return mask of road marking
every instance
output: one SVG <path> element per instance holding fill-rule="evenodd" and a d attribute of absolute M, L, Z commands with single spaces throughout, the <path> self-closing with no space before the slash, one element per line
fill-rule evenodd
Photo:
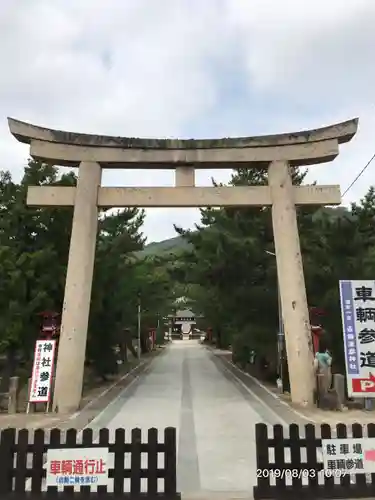
<path fill-rule="evenodd" d="M 224 367 L 225 370 L 232 374 L 235 378 L 237 382 L 239 382 L 242 387 L 253 397 L 257 400 L 271 413 L 277 418 L 283 426 L 289 428 L 289 424 L 282 418 L 266 403 L 248 387 L 247 387 L 245 383 L 238 378 L 237 375 L 230 371 L 228 367 Z M 321 448 L 317 447 L 316 452 L 317 450 L 317 459 L 323 461 L 323 457 L 322 453 Z M 229 364 L 235 365 L 229 362 Z"/>
<path fill-rule="evenodd" d="M 142 371 L 140 374 L 136 375 L 132 381 L 124 388 L 120 392 L 106 407 L 102 410 L 79 432 L 78 436 L 81 436 L 84 429 L 94 426 L 96 421 L 100 420 L 106 412 L 110 410 L 112 406 L 114 406 L 123 396 L 130 387 L 137 381 L 138 381 L 141 376 L 145 374 Z M 156 360 L 159 356 L 155 356 L 148 365 L 148 369 L 150 369 Z M 137 367 L 133 368 L 126 376 L 130 375 Z M 111 421 L 115 417 L 117 413 L 111 418 Z M 143 364 L 147 363 L 145 361 Z M 136 365 L 139 366 L 141 365 Z"/>
<path fill-rule="evenodd" d="M 138 381 L 143 372 L 142 372 L 134 378 L 126 387 L 121 390 L 117 397 L 112 400 L 97 416 L 85 425 L 77 434 L 76 442 L 81 441 L 83 431 L 88 428 L 105 413 L 113 404 L 117 402 L 126 391 L 137 381 Z M 144 365 L 146 362 L 145 360 L 143 363 L 139 364 L 123 376 L 120 380 L 116 382 L 106 389 L 98 396 L 87 405 L 78 412 L 76 412 L 76 416 L 80 414 L 89 406 L 110 390 L 114 386 L 121 381 L 125 379 L 137 368 Z M 32 478 L 28 478 L 25 483 L 25 490 L 30 492 Z M 151 361 L 148 366 L 150 367 L 158 356 L 155 356 Z M 46 468 L 46 458 L 44 460 L 43 468 Z M 42 488 L 45 483 L 43 479 Z"/>
<path fill-rule="evenodd" d="M 181 385 L 181 402 L 179 426 L 179 435 L 177 461 L 178 478 L 177 479 L 179 491 L 199 491 L 201 487 L 200 482 L 199 464 L 195 426 L 192 390 L 190 373 L 189 358 L 189 354 L 185 350 L 182 362 Z"/>
<path fill-rule="evenodd" d="M 282 404 L 291 411 L 293 412 L 301 418 L 309 423 L 317 423 L 311 418 L 309 418 L 304 415 L 290 406 L 287 402 L 281 399 L 269 389 L 258 380 L 249 373 L 244 372 L 237 367 L 232 361 L 225 359 L 223 363 L 224 365 L 227 363 L 232 366 L 237 371 L 241 371 L 242 374 L 249 378 L 254 382 L 261 388 L 263 389 L 271 396 L 277 401 Z M 213 350 L 212 353 L 220 359 L 220 356 L 216 355 Z M 236 374 L 232 374 L 237 378 L 238 378 Z M 251 389 L 246 386 L 249 390 Z M 254 393 L 251 391 L 252 395 Z M 265 405 L 264 401 L 260 400 L 264 403 Z M 266 405 L 268 408 L 270 406 Z"/>
<path fill-rule="evenodd" d="M 276 421 L 280 421 L 280 423 L 284 426 L 288 427 L 289 426 L 284 419 L 283 419 L 266 403 L 255 393 L 234 373 L 228 368 L 224 366 L 224 370 L 228 373 L 235 378 L 236 382 L 240 384 L 243 388 L 245 390 L 255 399 L 265 407 L 268 412 L 273 414 L 274 418 L 276 418 Z"/>
<path fill-rule="evenodd" d="M 249 378 L 268 393 L 270 395 L 279 402 L 285 406 L 299 417 L 304 420 L 305 420 L 310 423 L 318 423 L 314 421 L 314 420 L 307 417 L 298 411 L 291 407 L 288 403 L 284 401 L 275 394 L 258 380 L 254 377 L 248 373 L 244 372 L 240 372 L 242 373 Z M 226 362 L 233 366 L 236 370 L 239 370 L 237 366 L 233 363 L 229 361 Z"/>

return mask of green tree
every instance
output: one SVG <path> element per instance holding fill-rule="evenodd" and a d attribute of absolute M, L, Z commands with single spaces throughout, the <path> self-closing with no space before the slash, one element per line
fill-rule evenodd
<path fill-rule="evenodd" d="M 255 349 L 260 357 L 266 356 L 271 363 L 275 363 L 278 323 L 276 258 L 266 252 L 274 252 L 273 234 L 270 208 L 246 207 L 248 208 L 208 209 L 201 211 L 201 225 L 194 231 L 185 231 L 179 227 L 175 229 L 192 245 L 193 250 L 185 252 L 179 269 L 180 279 L 193 284 L 192 296 L 205 316 L 207 325 L 213 328 L 219 347 L 232 345 L 234 359 L 246 364 L 251 349 Z M 335 211 L 313 207 L 299 207 L 297 212 L 310 306 L 328 307 L 328 318 L 334 318 L 335 330 L 340 332 L 335 311 L 339 311 L 338 296 L 338 280 L 344 276 L 353 260 L 345 250 L 346 239 L 350 238 L 352 255 L 358 255 L 359 247 L 363 246 L 363 234 L 354 236 L 356 226 L 351 219 L 346 220 L 341 211 L 340 217 L 333 216 Z M 267 181 L 267 171 L 251 168 L 235 170 L 230 185 L 265 185 Z M 294 169 L 292 173 L 294 185 L 303 183 L 304 175 Z M 361 276 L 354 265 L 352 276 Z M 366 219 L 367 228 L 371 228 L 369 215 Z M 371 204 L 368 199 L 367 211 L 371 214 Z M 327 323 L 327 329 L 332 331 L 332 325 Z M 331 253 L 338 253 L 338 259 Z M 335 267 L 335 273 L 330 272 Z"/>
<path fill-rule="evenodd" d="M 53 185 L 76 186 L 76 175 L 72 172 L 61 175 L 56 167 L 30 160 L 20 183 L 14 182 L 9 172 L 0 172 L 0 350 L 18 350 L 26 361 L 32 356 L 34 343 L 39 334 L 40 320 L 38 314 L 45 310 L 62 311 L 73 212 L 72 208 L 27 207 L 26 202 L 27 190 L 30 185 Z M 165 279 L 159 276 L 155 264 L 139 262 L 132 254 L 143 248 L 145 239 L 141 231 L 145 215 L 143 210 L 128 209 L 120 211 L 104 211 L 100 214 L 88 338 L 87 357 L 96 371 L 104 377 L 117 369 L 114 349 L 121 340 L 124 328 L 127 324 L 136 325 L 136 290 L 143 287 L 145 296 L 144 301 L 151 315 L 156 313 L 155 307 L 160 308 L 160 284 Z"/>

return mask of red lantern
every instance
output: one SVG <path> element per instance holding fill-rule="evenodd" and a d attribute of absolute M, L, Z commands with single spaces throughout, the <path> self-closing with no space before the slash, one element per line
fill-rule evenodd
<path fill-rule="evenodd" d="M 326 315 L 326 310 L 316 307 L 310 307 L 309 310 L 312 335 L 314 354 L 315 355 L 319 350 L 320 337 L 321 337 L 323 332 L 323 328 L 318 323 L 318 318 Z"/>
<path fill-rule="evenodd" d="M 43 311 L 37 315 L 41 316 L 41 320 L 40 339 L 43 340 L 49 340 L 54 339 L 59 336 L 60 330 L 60 322 L 59 320 L 60 314 L 50 311 Z"/>
<path fill-rule="evenodd" d="M 313 346 L 314 352 L 314 356 L 318 351 L 319 353 L 319 348 L 320 338 L 323 332 L 323 330 L 321 326 L 319 325 L 314 326 L 313 325 L 311 326 L 312 334 Z"/>
<path fill-rule="evenodd" d="M 211 327 L 208 327 L 207 330 L 207 340 L 210 342 L 212 342 L 213 338 L 213 331 Z"/>

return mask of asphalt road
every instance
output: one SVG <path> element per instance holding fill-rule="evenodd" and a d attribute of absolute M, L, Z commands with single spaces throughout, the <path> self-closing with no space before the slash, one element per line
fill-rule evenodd
<path fill-rule="evenodd" d="M 107 426 L 113 433 L 118 426 L 128 429 L 140 427 L 146 439 L 147 428 L 156 427 L 162 433 L 167 426 L 176 427 L 178 444 L 177 455 L 178 489 L 184 494 L 197 494 L 226 492 L 242 496 L 251 497 L 256 475 L 254 430 L 256 422 L 265 422 L 271 424 L 284 422 L 277 420 L 277 415 L 270 411 L 249 393 L 245 394 L 243 387 L 237 385 L 214 361 L 214 356 L 204 347 L 195 341 L 184 340 L 174 342 L 165 352 L 154 360 L 147 374 L 120 395 L 91 425 L 98 428 Z"/>

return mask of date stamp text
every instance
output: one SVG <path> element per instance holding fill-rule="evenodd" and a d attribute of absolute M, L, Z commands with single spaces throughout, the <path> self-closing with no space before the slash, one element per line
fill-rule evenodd
<path fill-rule="evenodd" d="M 320 476 L 339 478 L 346 476 L 346 471 L 341 470 L 337 469 L 331 470 L 322 470 L 318 471 L 314 469 L 303 469 L 273 468 L 271 469 L 257 469 L 257 478 L 269 478 L 280 479 L 289 478 L 293 479 L 314 478 Z"/>

